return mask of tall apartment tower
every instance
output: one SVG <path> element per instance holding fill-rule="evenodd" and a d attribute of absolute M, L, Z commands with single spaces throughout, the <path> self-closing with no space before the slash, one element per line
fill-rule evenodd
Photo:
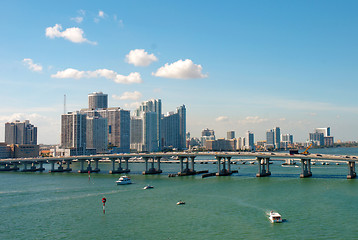
<path fill-rule="evenodd" d="M 94 92 L 88 95 L 88 101 L 89 109 L 91 110 L 100 109 L 104 109 L 108 108 L 108 94 L 103 94 L 103 92 Z"/>
<path fill-rule="evenodd" d="M 107 152 L 108 148 L 108 128 L 107 119 L 100 116 L 96 116 L 90 117 L 87 116 L 86 125 L 86 147 L 89 148 L 96 149 L 97 154 L 98 153 L 103 153 Z"/>
<path fill-rule="evenodd" d="M 227 134 L 227 138 L 228 140 L 236 138 L 235 137 L 235 131 L 228 131 Z"/>
<path fill-rule="evenodd" d="M 116 148 L 116 152 L 125 153 L 130 153 L 130 111 L 121 109 L 118 107 L 112 107 L 114 108 L 98 109 L 94 110 L 88 109 L 82 109 L 81 112 L 89 117 L 99 117 L 107 119 L 107 140 L 108 144 Z"/>
<path fill-rule="evenodd" d="M 72 112 L 74 113 L 63 114 L 61 117 L 61 144 L 62 148 L 70 148 L 74 149 L 75 153 L 74 155 L 81 155 L 85 154 L 86 148 L 86 115 L 79 112 Z"/>
<path fill-rule="evenodd" d="M 245 139 L 245 147 L 246 149 L 251 151 L 254 150 L 255 150 L 254 139 L 254 133 L 253 133 L 249 131 L 247 131 Z"/>
<path fill-rule="evenodd" d="M 9 122 L 5 123 L 5 143 L 10 144 L 28 144 L 37 145 L 37 129 L 34 125 L 30 124 L 29 120 L 25 120 L 24 122 L 21 122 L 18 120 L 14 122 Z"/>
<path fill-rule="evenodd" d="M 281 140 L 281 135 L 279 126 L 278 128 L 277 126 L 274 130 L 274 141 L 275 147 L 276 149 L 280 149 L 281 148 L 280 144 Z"/>
<path fill-rule="evenodd" d="M 162 141 L 163 147 L 170 147 L 175 148 L 179 150 L 182 150 L 186 148 L 186 110 L 185 105 L 184 105 L 177 108 L 177 112 L 176 113 L 172 112 L 168 113 L 167 115 L 163 117 L 162 122 Z"/>
<path fill-rule="evenodd" d="M 161 126 L 162 108 L 161 99 L 153 99 L 142 103 L 139 107 L 135 112 L 135 117 L 143 118 L 143 142 L 141 143 L 143 146 L 143 150 L 141 151 L 156 152 L 161 151 L 162 147 Z"/>

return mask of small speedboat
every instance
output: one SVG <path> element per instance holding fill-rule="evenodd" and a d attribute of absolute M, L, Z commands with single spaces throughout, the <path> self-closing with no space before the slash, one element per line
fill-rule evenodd
<path fill-rule="evenodd" d="M 177 205 L 185 205 L 185 202 L 183 201 L 179 201 L 178 200 Z"/>
<path fill-rule="evenodd" d="M 142 189 L 150 189 L 155 188 L 153 186 L 149 185 L 146 186 Z"/>
<path fill-rule="evenodd" d="M 122 176 L 116 181 L 117 185 L 122 185 L 131 184 L 131 178 L 127 176 Z"/>
<path fill-rule="evenodd" d="M 277 212 L 271 211 L 269 214 L 269 219 L 271 222 L 272 223 L 282 223 L 282 219 L 281 215 Z"/>

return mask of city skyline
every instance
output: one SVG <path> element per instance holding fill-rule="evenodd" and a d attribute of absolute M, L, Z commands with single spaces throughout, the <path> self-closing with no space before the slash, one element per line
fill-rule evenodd
<path fill-rule="evenodd" d="M 87 106 L 87 93 L 102 92 L 108 95 L 109 106 L 133 111 L 143 102 L 149 99 L 161 99 L 163 103 L 163 114 L 185 103 L 187 120 L 187 129 L 193 137 L 198 137 L 204 128 L 214 129 L 218 138 L 225 138 L 227 131 L 234 130 L 237 137 L 245 135 L 249 131 L 255 133 L 255 141 L 265 139 L 266 130 L 279 126 L 282 133 L 293 134 L 296 142 L 306 142 L 312 129 L 330 126 L 336 141 L 357 141 L 358 130 L 355 126 L 358 119 L 358 109 L 354 91 L 357 86 L 356 77 L 357 33 L 353 30 L 358 19 L 355 13 L 358 6 L 356 1 L 346 1 L 337 5 L 337 1 L 277 1 L 273 2 L 257 1 L 229 1 L 222 3 L 195 1 L 168 2 L 164 1 L 145 2 L 147 1 L 90 3 L 84 1 L 42 2 L 11 1 L 2 3 L 0 29 L 5 37 L 0 39 L 0 81 L 3 86 L 1 93 L 6 103 L 1 106 L 0 125 L 0 141 L 4 141 L 4 123 L 18 120 L 28 120 L 38 128 L 38 143 L 51 144 L 60 144 L 61 116 L 64 110 L 63 95 L 67 96 L 66 111 L 73 111 Z"/>

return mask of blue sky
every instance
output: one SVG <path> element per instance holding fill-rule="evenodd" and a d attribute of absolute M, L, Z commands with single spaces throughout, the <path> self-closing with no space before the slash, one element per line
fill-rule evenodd
<path fill-rule="evenodd" d="M 187 108 L 187 130 L 194 136 L 199 136 L 202 129 L 210 128 L 215 130 L 217 137 L 226 137 L 226 131 L 235 130 L 237 136 L 243 136 L 247 130 L 255 132 L 255 140 L 264 140 L 266 130 L 279 126 L 282 133 L 292 133 L 295 141 L 304 142 L 313 128 L 330 126 L 336 140 L 357 140 L 358 109 L 356 96 L 358 67 L 357 1 L 144 1 L 2 1 L 0 11 L 0 77 L 2 101 L 0 119 L 0 140 L 4 140 L 4 123 L 8 121 L 29 119 L 38 129 L 39 143 L 60 143 L 60 116 L 63 112 L 63 95 L 67 94 L 67 112 L 87 107 L 87 94 L 97 90 L 109 94 L 109 105 L 132 110 L 142 101 L 154 98 L 162 99 L 164 112 L 172 111 L 184 103 Z"/>

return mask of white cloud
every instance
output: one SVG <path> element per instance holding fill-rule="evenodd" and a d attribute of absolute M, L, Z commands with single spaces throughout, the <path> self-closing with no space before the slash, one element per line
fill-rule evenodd
<path fill-rule="evenodd" d="M 116 99 L 117 100 L 139 100 L 142 96 L 142 94 L 140 92 L 136 91 L 132 92 L 124 92 L 121 96 L 113 95 L 112 94 L 112 98 Z"/>
<path fill-rule="evenodd" d="M 26 59 L 23 59 L 23 61 L 28 68 L 33 71 L 37 72 L 41 72 L 43 69 L 43 67 L 41 65 L 33 63 L 33 60 L 28 58 L 24 58 Z"/>
<path fill-rule="evenodd" d="M 128 109 L 137 109 L 141 104 L 141 102 L 132 102 L 134 103 L 130 103 L 124 104 L 124 107 Z"/>
<path fill-rule="evenodd" d="M 103 11 L 99 10 L 98 15 L 98 17 L 104 18 L 105 17 L 105 13 Z"/>
<path fill-rule="evenodd" d="M 202 66 L 200 65 L 195 64 L 189 59 L 185 59 L 187 60 L 180 60 L 171 64 L 166 63 L 163 67 L 159 68 L 156 73 L 152 73 L 152 75 L 159 77 L 169 78 L 180 79 L 189 79 L 204 78 L 208 77 L 208 75 L 202 73 Z"/>
<path fill-rule="evenodd" d="M 77 23 L 81 23 L 82 22 L 84 18 L 82 17 L 73 17 L 75 18 L 71 18 L 71 20 L 76 22 Z"/>
<path fill-rule="evenodd" d="M 126 56 L 126 62 L 127 62 L 136 66 L 147 66 L 151 64 L 153 62 L 158 61 L 157 57 L 153 54 L 149 54 L 143 49 L 134 49 L 136 50 L 131 50 Z"/>
<path fill-rule="evenodd" d="M 52 39 L 57 37 L 65 39 L 75 43 L 82 43 L 84 42 L 96 45 L 98 43 L 90 41 L 84 37 L 84 31 L 80 28 L 74 27 L 65 29 L 64 31 L 60 31 L 62 30 L 62 26 L 60 24 L 56 24 L 54 27 L 50 27 L 46 28 L 46 36 Z"/>
<path fill-rule="evenodd" d="M 136 83 L 140 83 L 142 82 L 141 75 L 137 72 L 130 73 L 128 76 L 121 75 L 112 70 L 104 69 L 100 69 L 93 71 L 80 71 L 75 69 L 69 68 L 62 71 L 59 71 L 55 74 L 51 75 L 52 78 L 58 78 L 62 79 L 67 78 L 79 79 L 84 78 L 95 78 L 104 77 L 104 78 L 112 80 L 117 83 L 129 84 Z"/>
<path fill-rule="evenodd" d="M 268 121 L 268 119 L 257 117 L 259 116 L 250 116 L 246 117 L 244 120 L 240 120 L 239 123 L 244 124 L 256 124 Z"/>
<path fill-rule="evenodd" d="M 216 118 L 215 121 L 218 122 L 225 122 L 229 120 L 230 119 L 226 116 L 220 116 Z"/>

